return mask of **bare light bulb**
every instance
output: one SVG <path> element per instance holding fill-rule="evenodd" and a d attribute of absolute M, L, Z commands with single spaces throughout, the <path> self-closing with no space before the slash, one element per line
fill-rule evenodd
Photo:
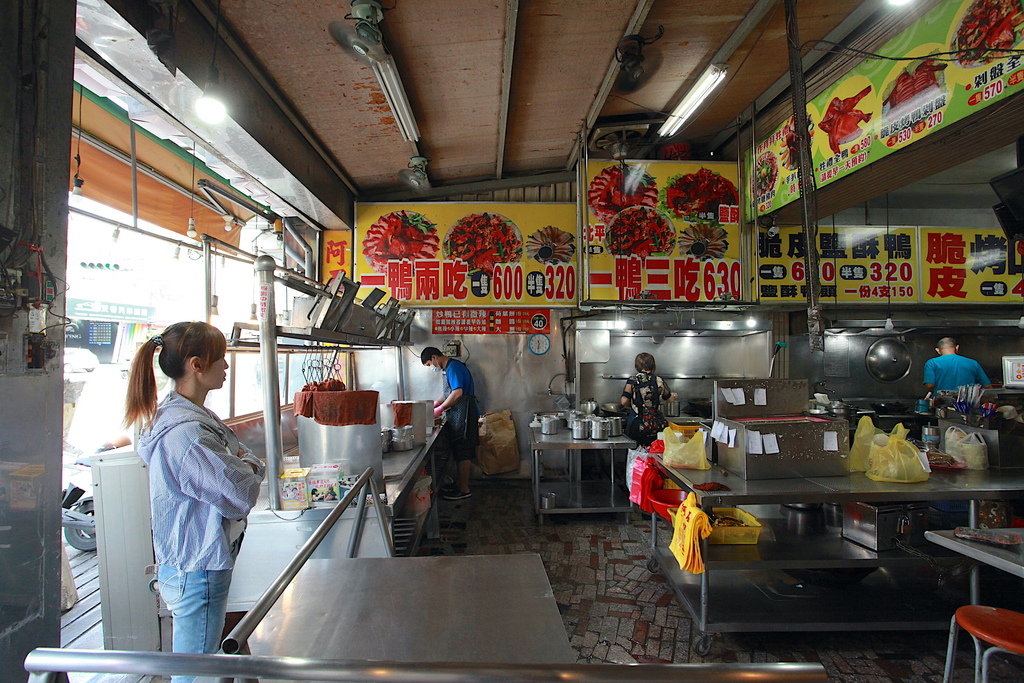
<path fill-rule="evenodd" d="M 222 122 L 226 116 L 226 108 L 223 102 L 210 93 L 210 87 L 195 103 L 195 110 L 200 119 L 209 124 L 218 124 Z"/>
<path fill-rule="evenodd" d="M 756 326 L 757 322 L 757 320 L 754 316 L 750 316 L 747 320 L 746 322 L 747 326 L 752 328 L 752 327 Z"/>
<path fill-rule="evenodd" d="M 119 227 L 115 227 L 111 237 L 113 242 L 117 242 L 120 234 L 120 230 Z"/>
<path fill-rule="evenodd" d="M 188 228 L 186 234 L 189 238 L 197 238 L 197 232 L 195 226 L 195 219 L 190 217 L 188 223 Z"/>
<path fill-rule="evenodd" d="M 889 317 L 887 317 L 885 322 L 884 327 L 887 330 L 893 330 L 894 328 L 894 324 L 892 319 L 890 315 Z"/>
<path fill-rule="evenodd" d="M 76 175 L 73 180 L 73 189 L 71 194 L 75 196 L 82 196 L 82 188 L 85 181 L 81 178 Z"/>
<path fill-rule="evenodd" d="M 175 260 L 179 260 L 180 258 L 181 245 L 177 244 L 175 247 L 173 255 L 173 259 Z"/>
<path fill-rule="evenodd" d="M 1024 315 L 1022 315 L 1019 319 L 1017 324 L 1018 328 L 1024 329 Z"/>

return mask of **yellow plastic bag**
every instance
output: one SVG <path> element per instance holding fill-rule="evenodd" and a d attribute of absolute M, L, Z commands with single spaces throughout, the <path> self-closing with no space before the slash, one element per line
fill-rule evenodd
<path fill-rule="evenodd" d="M 850 471 L 855 472 L 868 471 L 868 462 L 871 450 L 875 437 L 880 435 L 887 436 L 884 431 L 875 427 L 869 415 L 865 415 L 859 420 L 852 445 L 850 449 Z M 891 435 L 906 438 L 909 430 L 899 423 L 892 430 Z"/>
<path fill-rule="evenodd" d="M 918 454 L 918 448 L 897 434 L 887 436 L 885 445 L 880 445 L 881 436 L 872 446 L 868 460 L 868 469 L 865 476 L 874 481 L 879 481 L 901 483 L 911 483 L 927 481 L 929 474 L 925 469 Z"/>
<path fill-rule="evenodd" d="M 702 470 L 710 469 L 710 464 L 706 458 L 704 436 L 703 431 L 698 431 L 690 438 L 683 443 L 678 432 L 672 429 L 666 429 L 663 434 L 665 446 L 665 450 L 662 458 L 665 465 L 672 468 Z"/>
<path fill-rule="evenodd" d="M 704 573 L 704 565 L 700 551 L 700 539 L 706 538 L 711 534 L 712 530 L 708 515 L 698 505 L 694 493 L 690 492 L 675 513 L 673 521 L 674 529 L 673 537 L 669 547 L 683 570 L 696 574 Z"/>

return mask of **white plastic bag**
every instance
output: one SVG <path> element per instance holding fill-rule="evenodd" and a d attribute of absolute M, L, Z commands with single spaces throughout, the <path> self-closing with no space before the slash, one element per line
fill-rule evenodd
<path fill-rule="evenodd" d="M 984 470 L 988 468 L 987 444 L 978 432 L 967 432 L 956 427 L 951 427 L 946 430 L 945 437 L 945 445 L 947 454 L 963 461 L 968 469 Z"/>

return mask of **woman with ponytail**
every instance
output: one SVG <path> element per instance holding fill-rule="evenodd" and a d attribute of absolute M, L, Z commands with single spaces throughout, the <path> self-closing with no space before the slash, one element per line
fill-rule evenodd
<path fill-rule="evenodd" d="M 225 337 L 219 330 L 203 322 L 182 322 L 171 325 L 164 332 L 146 341 L 138 350 L 131 367 L 126 405 L 125 424 L 144 423 L 137 451 L 149 467 L 153 535 L 160 592 L 173 614 L 173 651 L 183 653 L 217 653 L 224 624 L 231 573 L 248 514 L 255 504 L 266 467 L 213 412 L 203 407 L 208 393 L 223 386 L 227 370 Z M 158 404 L 154 355 L 162 372 L 175 382 L 172 390 Z M 184 683 L 192 678 L 174 677 L 175 683 Z"/>

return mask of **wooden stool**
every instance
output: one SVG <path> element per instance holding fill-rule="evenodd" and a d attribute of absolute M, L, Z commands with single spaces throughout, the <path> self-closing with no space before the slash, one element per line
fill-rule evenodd
<path fill-rule="evenodd" d="M 990 656 L 998 651 L 1024 656 L 1024 614 L 1004 609 L 973 605 L 958 608 L 951 621 L 943 683 L 950 683 L 954 666 L 958 631 L 958 627 L 962 628 L 972 636 L 975 646 L 975 683 L 987 683 Z M 993 645 L 983 652 L 982 640 Z"/>

